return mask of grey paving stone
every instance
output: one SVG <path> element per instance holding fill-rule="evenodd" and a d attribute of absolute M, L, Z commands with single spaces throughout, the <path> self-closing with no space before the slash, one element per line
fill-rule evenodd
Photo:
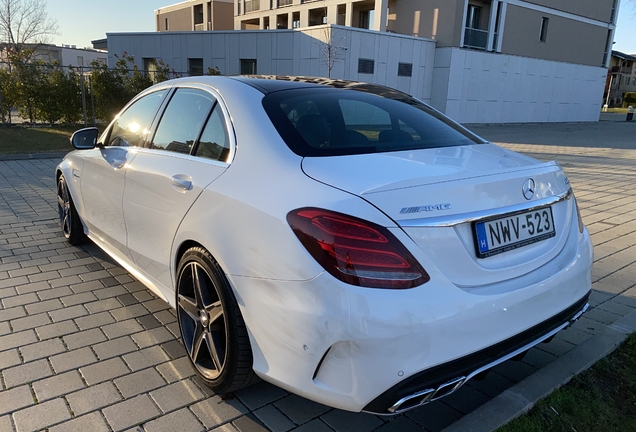
<path fill-rule="evenodd" d="M 285 390 L 263 381 L 244 389 L 240 390 L 235 393 L 242 403 L 251 410 L 254 410 L 284 397 L 289 394 Z"/>
<path fill-rule="evenodd" d="M 71 371 L 69 372 L 38 381 L 32 384 L 33 389 L 39 402 L 61 396 L 74 391 L 85 387 L 83 382 L 78 372 L 76 371 Z"/>
<path fill-rule="evenodd" d="M 49 359 L 56 373 L 60 373 L 87 365 L 96 362 L 97 358 L 89 347 L 86 347 L 76 350 L 53 356 Z"/>
<path fill-rule="evenodd" d="M 59 322 L 84 316 L 89 314 L 87 311 L 81 304 L 70 307 L 67 307 L 53 311 L 49 312 L 49 315 L 54 322 Z"/>
<path fill-rule="evenodd" d="M 4 335 L 10 333 L 11 333 L 11 327 L 10 327 L 8 322 L 0 322 L 0 335 Z"/>
<path fill-rule="evenodd" d="M 73 294 L 73 293 L 69 287 L 61 287 L 57 288 L 51 288 L 44 290 L 38 291 L 38 295 L 43 302 L 44 300 L 57 299 L 61 297 L 66 296 Z"/>
<path fill-rule="evenodd" d="M 156 299 L 148 301 L 147 301 L 143 303 L 144 307 L 149 310 L 149 311 L 154 313 L 163 310 L 168 309 L 171 307 L 168 303 L 161 299 Z"/>
<path fill-rule="evenodd" d="M 414 431 L 418 430 L 419 426 L 414 422 L 406 417 L 399 416 L 401 417 L 391 418 L 382 426 L 375 431 L 382 432 L 393 432 Z"/>
<path fill-rule="evenodd" d="M 277 401 L 273 404 L 296 424 L 303 424 L 314 418 L 318 417 L 323 414 L 331 410 L 332 408 L 326 406 L 293 394 Z"/>
<path fill-rule="evenodd" d="M 109 277 L 111 275 L 105 270 L 101 270 L 97 271 L 92 271 L 88 273 L 80 274 L 79 276 L 84 282 L 88 282 L 100 279 L 101 278 Z"/>
<path fill-rule="evenodd" d="M 183 345 L 181 344 L 179 340 L 174 340 L 167 342 L 160 345 L 165 352 L 173 359 L 179 358 L 184 356 L 187 354 L 185 349 Z"/>
<path fill-rule="evenodd" d="M 21 359 L 16 348 L 1 352 L 0 353 L 0 371 L 2 370 L 21 363 Z"/>
<path fill-rule="evenodd" d="M 150 368 L 141 371 L 126 375 L 126 376 L 118 378 L 113 381 L 116 386 L 125 399 L 160 387 L 166 384 L 165 380 L 161 376 L 155 369 Z"/>
<path fill-rule="evenodd" d="M 92 291 L 95 296 L 100 299 L 105 299 L 119 296 L 127 292 L 124 287 L 120 285 L 110 286 L 106 288 L 101 289 Z M 103 282 L 103 278 L 101 281 Z"/>
<path fill-rule="evenodd" d="M 43 301 L 36 303 L 26 305 L 25 307 L 29 315 L 32 315 L 44 312 L 47 312 L 63 308 L 63 305 L 57 297 L 52 299 Z"/>
<path fill-rule="evenodd" d="M 587 332 L 574 328 L 571 325 L 570 327 L 558 333 L 555 337 L 555 339 L 560 339 L 566 342 L 570 343 L 574 345 L 579 345 L 592 336 L 589 332 Z"/>
<path fill-rule="evenodd" d="M 595 321 L 606 325 L 610 325 L 617 321 L 617 320 L 621 318 L 621 315 L 618 315 L 599 308 L 594 308 L 586 313 L 584 317 L 586 319 Z"/>
<path fill-rule="evenodd" d="M 99 328 L 94 328 L 96 329 L 91 329 L 64 336 L 63 339 L 68 348 L 72 350 L 86 346 L 97 344 L 107 340 L 106 336 L 103 333 Z"/>
<path fill-rule="evenodd" d="M 174 339 L 174 336 L 163 327 L 153 329 L 134 334 L 131 337 L 140 348 L 143 348 L 162 343 Z"/>
<path fill-rule="evenodd" d="M 95 412 L 69 421 L 49 428 L 49 432 L 108 432 L 109 429 L 101 415 Z"/>
<path fill-rule="evenodd" d="M 140 304 L 136 304 L 134 305 L 121 307 L 110 311 L 114 318 L 118 321 L 122 321 L 141 316 L 148 314 L 148 310 L 144 306 Z"/>
<path fill-rule="evenodd" d="M 90 313 L 95 313 L 114 309 L 121 308 L 121 304 L 117 300 L 116 298 L 109 298 L 107 299 L 101 300 L 83 305 L 89 310 Z"/>
<path fill-rule="evenodd" d="M 204 398 L 205 396 L 191 380 L 183 380 L 158 389 L 151 392 L 150 396 L 164 413 L 169 412 L 193 403 Z"/>
<path fill-rule="evenodd" d="M 21 307 L 17 307 L 6 309 L 0 310 L 0 321 L 5 321 L 22 317 L 26 316 L 26 313 L 24 307 L 20 306 Z"/>
<path fill-rule="evenodd" d="M 112 382 L 104 382 L 104 383 L 81 390 L 77 392 L 66 395 L 66 399 L 75 415 L 78 416 L 113 404 L 122 400 L 122 398 Z"/>
<path fill-rule="evenodd" d="M 203 430 L 203 427 L 192 413 L 186 409 L 182 409 L 166 415 L 165 415 L 155 420 L 150 421 L 144 425 L 144 430 L 147 432 L 173 432 L 177 431 L 182 432 L 198 432 Z"/>
<path fill-rule="evenodd" d="M 110 314 L 106 311 L 98 313 L 87 316 L 76 318 L 75 321 L 78 326 L 81 330 L 85 330 L 93 328 L 100 327 L 107 325 L 114 322 L 114 320 Z"/>
<path fill-rule="evenodd" d="M 44 313 L 33 315 L 10 321 L 14 332 L 20 331 L 28 329 L 32 329 L 46 325 L 50 324 L 51 320 L 46 313 Z"/>
<path fill-rule="evenodd" d="M 154 316 L 149 314 L 138 318 L 137 317 L 137 321 L 141 324 L 143 328 L 147 330 L 159 327 L 163 326 L 162 325 Z"/>
<path fill-rule="evenodd" d="M 11 413 L 19 409 L 32 405 L 36 403 L 28 385 L 23 386 L 0 392 L 0 415 Z"/>
<path fill-rule="evenodd" d="M 155 368 L 159 371 L 166 381 L 170 383 L 195 375 L 195 373 L 187 357 L 183 357 L 160 365 Z"/>
<path fill-rule="evenodd" d="M 267 405 L 255 411 L 254 410 L 254 415 L 269 429 L 273 432 L 286 432 L 297 426 L 286 417 L 273 405 Z"/>
<path fill-rule="evenodd" d="M 24 294 L 33 292 L 37 292 L 40 300 L 44 300 L 38 293 L 50 289 L 49 282 L 43 281 L 41 282 L 33 283 L 22 285 L 16 288 L 18 294 Z"/>
<path fill-rule="evenodd" d="M 123 337 L 104 342 L 93 346 L 93 349 L 100 360 L 102 360 L 135 351 L 138 349 L 134 342 L 128 335 Z"/>
<path fill-rule="evenodd" d="M 49 279 L 49 282 L 53 288 L 61 286 L 67 286 L 75 284 L 81 283 L 82 281 L 78 276 L 74 275 L 70 276 L 64 277 L 60 277 L 56 279 Z"/>
<path fill-rule="evenodd" d="M 46 280 L 52 280 L 58 278 L 59 280 L 59 274 L 55 271 L 47 271 L 49 272 L 44 272 L 33 275 L 28 276 L 30 282 L 38 282 Z M 53 256 L 58 254 L 54 251 L 48 251 L 40 254 L 33 254 L 32 257 L 36 256 L 40 257 L 47 256 Z M 64 285 L 69 285 L 67 284 L 61 284 Z"/>
<path fill-rule="evenodd" d="M 107 421 L 115 432 L 123 430 L 135 425 L 143 423 L 160 415 L 160 412 L 147 395 L 143 395 L 127 400 L 103 409 L 102 411 Z"/>
<path fill-rule="evenodd" d="M 405 414 L 405 416 L 413 420 L 427 430 L 433 432 L 437 432 L 441 431 L 462 417 L 462 414 L 446 405 L 441 401 L 436 401 L 410 411 Z"/>
<path fill-rule="evenodd" d="M 29 293 L 27 294 L 19 295 L 2 299 L 2 303 L 4 308 L 8 308 L 25 305 L 31 303 L 37 302 L 40 300 L 35 293 Z"/>
<path fill-rule="evenodd" d="M 314 420 L 300 426 L 293 431 L 295 432 L 330 432 L 334 431 L 323 422 L 319 419 Z M 417 429 L 412 429 L 415 430 Z"/>
<path fill-rule="evenodd" d="M 168 324 L 176 321 L 176 317 L 172 312 L 172 310 L 161 310 L 163 311 L 156 312 L 153 314 L 163 325 Z"/>
<path fill-rule="evenodd" d="M 240 432 L 270 432 L 253 414 L 249 414 L 238 418 L 231 423 L 234 428 Z M 220 427 L 213 430 L 215 431 L 224 432 L 229 432 L 228 425 L 224 425 Z"/>
<path fill-rule="evenodd" d="M 144 330 L 142 326 L 134 319 L 129 319 L 131 320 L 122 321 L 107 325 L 103 326 L 102 329 L 109 339 L 114 339 L 122 336 L 140 332 Z"/>
<path fill-rule="evenodd" d="M 38 359 L 47 357 L 64 352 L 66 349 L 64 345 L 60 339 L 51 339 L 20 347 L 20 351 L 25 363 Z"/>
<path fill-rule="evenodd" d="M 127 354 L 123 356 L 124 360 L 133 371 L 137 371 L 152 366 L 169 361 L 170 359 L 168 355 L 158 346 L 154 346 L 145 349 Z"/>
<path fill-rule="evenodd" d="M 19 277 L 6 279 L 4 280 L 0 280 L 0 288 L 14 287 L 28 283 L 29 283 L 29 279 L 25 276 L 21 276 Z M 3 259 L 4 262 L 8 262 L 10 260 L 6 259 Z M 5 307 L 10 307 L 6 305 L 5 303 Z"/>
<path fill-rule="evenodd" d="M 376 416 L 363 413 L 355 413 L 339 410 L 333 410 L 320 417 L 324 422 L 336 431 L 359 432 L 365 432 L 370 431 L 382 425 L 384 423 Z"/>
<path fill-rule="evenodd" d="M 524 379 L 536 371 L 537 369 L 533 367 L 522 362 L 509 360 L 498 365 L 491 370 L 511 380 L 516 383 Z"/>
<path fill-rule="evenodd" d="M 61 302 L 68 308 L 69 306 L 82 305 L 80 304 L 96 301 L 99 299 L 90 292 L 85 292 L 83 293 L 75 294 L 68 296 L 60 298 Z"/>
<path fill-rule="evenodd" d="M 537 368 L 541 368 L 547 365 L 553 361 L 558 357 L 554 355 L 539 349 L 535 347 L 529 350 L 524 357 L 522 361 L 525 363 Z"/>
<path fill-rule="evenodd" d="M 465 414 L 472 411 L 487 402 L 490 398 L 482 393 L 471 387 L 467 386 L 463 386 L 452 394 L 445 397 L 443 401 L 452 408 L 460 412 Z"/>
<path fill-rule="evenodd" d="M 207 428 L 211 428 L 235 419 L 247 414 L 249 411 L 239 400 L 235 399 L 222 400 L 219 396 L 213 396 L 191 406 L 190 408 L 203 424 Z"/>
<path fill-rule="evenodd" d="M 52 371 L 46 359 L 40 360 L 13 367 L 2 371 L 2 373 L 5 383 L 8 388 L 14 387 L 22 384 L 27 383 L 52 375 Z"/>
<path fill-rule="evenodd" d="M 12 425 L 11 418 L 8 414 L 4 416 L 0 416 L 0 432 L 13 432 L 14 430 Z"/>
<path fill-rule="evenodd" d="M 577 346 L 562 339 L 555 337 L 550 342 L 546 343 L 542 343 L 536 346 L 539 350 L 545 351 L 554 355 L 558 357 L 563 355 L 572 349 Z"/>
<path fill-rule="evenodd" d="M 135 299 L 139 302 L 144 302 L 152 300 L 158 298 L 149 291 L 138 291 L 133 294 L 133 295 Z"/>
<path fill-rule="evenodd" d="M 13 418 L 16 425 L 17 432 L 31 432 L 39 430 L 71 418 L 69 411 L 63 399 L 59 398 L 30 407 L 13 413 Z"/>
<path fill-rule="evenodd" d="M 96 280 L 95 281 L 85 282 L 74 284 L 70 287 L 73 292 L 77 294 L 82 293 L 91 292 L 94 290 L 104 288 L 100 281 Z M 120 305 L 116 306 L 120 308 Z"/>
<path fill-rule="evenodd" d="M 490 371 L 483 380 L 479 380 L 473 379 L 468 382 L 467 385 L 488 396 L 493 397 L 514 385 L 513 381 L 494 372 Z"/>
<path fill-rule="evenodd" d="M 80 371 L 86 382 L 89 386 L 109 380 L 129 373 L 130 371 L 121 358 L 117 358 L 119 357 L 103 361 L 80 368 Z"/>
<path fill-rule="evenodd" d="M 18 295 L 18 293 L 14 287 L 8 287 L 10 288 L 6 288 L 0 289 L 0 298 L 4 298 L 16 296 Z M 7 278 L 2 278 L 5 279 Z M 24 293 L 19 293 L 22 294 Z"/>

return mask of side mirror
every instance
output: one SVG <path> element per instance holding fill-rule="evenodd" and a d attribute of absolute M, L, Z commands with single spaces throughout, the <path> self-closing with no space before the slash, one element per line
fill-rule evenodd
<path fill-rule="evenodd" d="M 75 149 L 82 150 L 92 149 L 96 146 L 99 133 L 98 129 L 95 127 L 91 127 L 87 128 L 81 129 L 73 133 L 70 139 L 71 143 Z"/>

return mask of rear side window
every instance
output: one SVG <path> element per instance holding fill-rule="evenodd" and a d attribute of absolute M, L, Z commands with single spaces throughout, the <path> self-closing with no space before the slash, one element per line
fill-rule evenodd
<path fill-rule="evenodd" d="M 160 121 L 150 148 L 189 154 L 197 137 L 203 126 L 215 101 L 213 96 L 204 91 L 186 88 L 178 88 L 172 97 Z"/>
<path fill-rule="evenodd" d="M 194 155 L 224 162 L 228 162 L 230 147 L 229 138 L 223 113 L 218 103 L 209 118 L 198 144 L 195 150 Z"/>
<path fill-rule="evenodd" d="M 439 113 L 409 96 L 394 92 L 388 97 L 362 91 L 327 88 L 304 88 L 278 91 L 265 95 L 263 105 L 269 117 L 283 139 L 292 151 L 301 156 L 327 156 L 386 152 L 457 146 L 482 143 L 481 139 L 467 132 Z"/>
<path fill-rule="evenodd" d="M 167 94 L 167 90 L 160 90 L 144 96 L 136 101 L 131 105 L 115 120 L 109 136 L 107 145 L 114 146 L 143 146 L 147 136 L 151 124 L 157 110 Z"/>

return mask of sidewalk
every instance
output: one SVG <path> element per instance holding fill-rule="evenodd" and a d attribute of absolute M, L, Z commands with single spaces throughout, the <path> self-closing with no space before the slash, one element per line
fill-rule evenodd
<path fill-rule="evenodd" d="M 521 362 L 508 361 L 496 367 L 483 381 L 472 381 L 449 397 L 393 418 L 345 412 L 314 403 L 263 382 L 241 391 L 230 400 L 222 400 L 198 382 L 185 356 L 173 311 L 94 246 L 72 247 L 60 235 L 53 171 L 60 158 L 0 161 L 0 431 L 108 431 L 290 431 L 313 432 L 332 431 L 491 431 L 530 407 L 534 402 L 615 348 L 636 325 L 636 123 L 603 122 L 584 124 L 485 126 L 472 127 L 477 133 L 510 148 L 544 160 L 557 159 L 567 172 L 595 246 L 591 310 L 550 342 L 534 347 Z"/>

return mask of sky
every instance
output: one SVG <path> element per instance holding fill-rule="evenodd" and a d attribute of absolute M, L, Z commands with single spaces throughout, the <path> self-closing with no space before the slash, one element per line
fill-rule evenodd
<path fill-rule="evenodd" d="M 179 2 L 181 0 L 104 0 L 96 1 L 76 0 L 48 0 L 47 10 L 50 17 L 58 21 L 60 35 L 53 38 L 52 42 L 56 44 L 76 45 L 80 47 L 92 47 L 91 40 L 105 38 L 107 32 L 155 32 L 154 10 Z M 636 0 L 621 0 L 614 45 L 612 49 L 631 54 L 636 54 Z"/>

